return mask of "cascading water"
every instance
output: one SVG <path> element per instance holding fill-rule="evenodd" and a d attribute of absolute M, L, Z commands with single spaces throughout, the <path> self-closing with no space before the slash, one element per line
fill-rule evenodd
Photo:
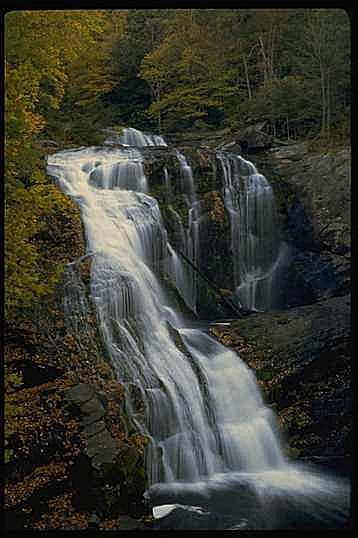
<path fill-rule="evenodd" d="M 184 197 L 187 209 L 187 221 L 185 224 L 182 218 L 174 208 L 171 203 L 171 196 L 172 192 L 168 172 L 166 169 L 164 172 L 168 203 L 168 208 L 172 216 L 177 238 L 176 243 L 180 252 L 184 254 L 195 266 L 198 266 L 200 261 L 200 202 L 197 198 L 192 170 L 183 154 L 178 151 L 176 153 L 180 166 L 180 180 L 179 191 Z M 176 250 L 169 243 L 168 247 L 170 255 L 167 260 L 166 271 L 175 285 L 179 293 L 188 307 L 195 313 L 197 312 L 198 276 L 195 270 L 181 259 Z"/>
<path fill-rule="evenodd" d="M 124 128 L 122 134 L 118 138 L 118 142 L 124 145 L 141 147 L 148 146 L 168 146 L 164 140 L 161 136 L 157 135 L 145 134 L 138 130 L 133 128 Z"/>
<path fill-rule="evenodd" d="M 222 167 L 224 184 L 223 189 L 224 203 L 229 215 L 231 228 L 231 248 L 233 256 L 234 274 L 234 281 L 238 302 L 244 307 L 250 310 L 269 310 L 273 303 L 272 289 L 273 279 L 281 263 L 284 251 L 284 247 L 279 238 L 274 195 L 271 186 L 263 175 L 258 173 L 254 165 L 240 156 L 232 154 L 219 153 L 218 157 Z"/>
<path fill-rule="evenodd" d="M 218 513 L 219 528 L 275 528 L 284 525 L 297 526 L 328 521 L 339 526 L 347 518 L 349 489 L 345 483 L 321 476 L 288 462 L 282 451 L 273 413 L 264 403 L 253 374 L 238 356 L 201 330 L 185 327 L 180 315 L 171 307 L 159 280 L 159 275 L 168 262 L 170 247 L 156 200 L 144 192 L 147 188 L 139 153 L 128 150 L 93 148 L 65 151 L 47 157 L 49 175 L 56 177 L 61 188 L 79 203 L 86 232 L 88 252 L 93 253 L 91 272 L 91 295 L 96 307 L 104 344 L 126 393 L 127 410 L 138 429 L 151 439 L 147 450 L 148 494 L 153 505 L 177 504 L 202 506 L 204 510 Z M 282 507 L 288 510 L 288 523 L 282 515 Z M 137 405 L 139 394 L 143 407 Z M 196 200 L 192 194 L 191 205 Z"/>

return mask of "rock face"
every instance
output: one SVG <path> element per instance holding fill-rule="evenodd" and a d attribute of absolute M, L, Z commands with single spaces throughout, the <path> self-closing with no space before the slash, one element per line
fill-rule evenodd
<path fill-rule="evenodd" d="M 255 372 L 259 383 L 269 402 L 274 403 L 279 415 L 280 422 L 291 449 L 289 453 L 305 459 L 348 464 L 350 454 L 352 409 L 351 376 L 351 368 L 350 295 L 332 298 L 313 304 L 277 313 L 257 313 L 244 320 L 237 320 L 228 327 L 216 326 L 212 331 L 222 342 L 234 348 Z"/>
<path fill-rule="evenodd" d="M 197 262 L 197 267 L 204 277 L 198 275 L 198 316 L 210 319 L 227 315 L 227 307 L 220 302 L 221 298 L 204 278 L 207 277 L 220 291 L 221 295 L 230 298 L 233 288 L 233 271 L 232 256 L 230 250 L 230 221 L 222 197 L 222 184 L 221 169 L 217 161 L 215 150 L 205 147 L 194 140 L 192 145 L 179 145 L 178 150 L 184 154 L 193 172 L 196 194 L 200 203 L 200 252 Z M 186 196 L 181 188 L 182 182 L 180 165 L 176 150 L 168 149 L 162 150 L 158 149 L 154 151 L 148 150 L 143 151 L 145 160 L 144 167 L 148 180 L 150 194 L 157 199 L 170 242 L 174 248 L 180 250 L 181 238 L 180 233 L 181 229 L 188 227 L 189 217 Z M 169 173 L 171 188 L 171 194 L 169 199 L 165 181 L 164 168 Z M 183 228 L 179 224 L 180 220 Z"/>
<path fill-rule="evenodd" d="M 314 243 L 337 255 L 348 255 L 350 251 L 350 200 L 351 178 L 351 157 L 349 149 L 342 149 L 334 152 L 315 154 L 308 154 L 308 144 L 304 143 L 278 149 L 271 150 L 274 164 L 280 174 L 284 176 L 289 185 L 294 189 L 304 207 L 312 226 L 310 240 Z M 293 206 L 289 215 L 289 220 L 294 231 L 296 215 Z"/>
<path fill-rule="evenodd" d="M 348 148 L 324 153 L 312 153 L 307 142 L 283 147 L 275 147 L 265 154 L 255 157 L 259 167 L 269 179 L 275 191 L 281 215 L 283 237 L 290 247 L 290 267 L 286 276 L 286 282 L 283 286 L 287 299 L 287 307 L 310 303 L 321 299 L 349 293 L 350 287 L 350 211 L 351 157 Z"/>

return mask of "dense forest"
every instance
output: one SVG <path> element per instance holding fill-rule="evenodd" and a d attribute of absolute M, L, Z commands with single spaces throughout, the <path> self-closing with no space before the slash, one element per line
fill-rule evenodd
<path fill-rule="evenodd" d="M 286 197 L 292 206 L 292 219 L 300 223 L 294 235 L 306 235 L 299 227 L 306 217 L 294 194 L 285 187 L 284 174 L 296 174 L 303 186 L 306 172 L 296 172 L 295 162 L 307 157 L 307 175 L 314 176 L 316 161 L 300 150 L 291 163 L 285 152 L 289 145 L 308 144 L 310 154 L 317 148 L 317 169 L 324 171 L 320 182 L 328 185 L 325 193 L 318 182 L 304 191 L 310 208 L 310 188 L 315 196 L 310 212 L 316 211 L 319 233 L 330 233 L 330 222 L 324 220 L 327 205 L 323 200 L 336 197 L 325 175 L 330 176 L 329 151 L 341 151 L 343 156 L 331 159 L 338 178 L 336 189 L 341 191 L 331 209 L 338 214 L 341 198 L 350 198 L 345 189 L 347 155 L 350 143 L 351 93 L 351 25 L 349 15 L 342 9 L 128 9 L 106 10 L 21 10 L 8 12 L 5 17 L 5 140 L 4 149 L 5 237 L 4 267 L 5 271 L 5 327 L 8 346 L 5 359 L 5 463 L 16 467 L 16 441 L 8 445 L 8 440 L 24 433 L 23 446 L 31 445 L 27 438 L 46 417 L 41 408 L 33 423 L 24 418 L 27 397 L 11 400 L 18 389 L 32 390 L 31 381 L 25 384 L 22 371 L 33 372 L 18 365 L 40 358 L 35 376 L 48 361 L 51 369 L 51 353 L 60 357 L 69 351 L 66 360 L 89 364 L 96 353 L 101 359 L 93 364 L 90 381 L 103 374 L 103 391 L 120 391 L 107 372 L 110 368 L 94 344 L 98 335 L 86 341 L 80 354 L 65 331 L 63 305 L 56 295 L 63 284 L 66 264 L 84 257 L 84 234 L 77 208 L 46 173 L 46 157 L 59 150 L 104 144 L 108 127 L 119 133 L 124 126 L 169 137 L 222 133 L 224 142 L 240 139 L 239 133 L 249 126 L 255 125 L 282 149 L 282 170 L 275 174 L 280 209 Z M 209 190 L 209 162 L 195 156 L 203 205 L 226 242 L 230 227 L 218 192 Z M 349 215 L 337 216 L 337 244 L 349 240 L 343 222 Z M 307 245 L 310 255 L 322 246 L 325 264 L 329 243 L 311 243 L 307 233 Z M 149 159 L 149 175 L 155 176 L 156 166 L 168 163 L 158 150 L 158 165 Z M 154 180 L 151 194 L 163 202 L 163 189 Z M 243 332 L 239 326 L 238 337 L 229 336 L 239 350 Z M 135 433 L 133 444 L 143 452 L 143 439 Z M 333 254 L 341 264 L 346 252 L 338 249 Z M 66 374 L 61 390 L 65 391 L 73 380 Z M 89 281 L 89 267 L 83 270 L 85 284 Z M 347 287 L 332 294 L 339 296 L 349 292 Z M 325 298 L 322 290 L 311 302 Z M 134 474 L 127 483 L 143 480 Z M 27 460 L 20 450 L 18 461 Z M 306 305 L 303 299 L 292 306 Z M 213 264 L 211 277 L 218 274 Z M 311 389 L 310 381 L 301 384 Z"/>

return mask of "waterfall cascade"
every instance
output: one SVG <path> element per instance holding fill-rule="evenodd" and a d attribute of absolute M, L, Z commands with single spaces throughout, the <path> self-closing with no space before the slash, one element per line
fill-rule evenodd
<path fill-rule="evenodd" d="M 240 305 L 250 310 L 269 310 L 273 305 L 272 289 L 273 279 L 280 264 L 283 248 L 279 236 L 274 194 L 270 185 L 265 177 L 258 173 L 254 165 L 250 162 L 237 155 L 220 153 L 218 157 L 221 163 L 224 181 L 223 192 L 224 203 L 229 215 L 231 230 L 231 248 L 233 257 L 234 273 L 234 281 L 237 299 Z"/>
<path fill-rule="evenodd" d="M 168 204 L 168 208 L 172 216 L 177 238 L 176 243 L 179 250 L 198 267 L 200 260 L 200 229 L 201 207 L 196 192 L 194 179 L 192 170 L 183 154 L 177 151 L 177 156 L 180 166 L 180 184 L 177 188 L 184 197 L 187 209 L 187 221 L 184 223 L 182 218 L 171 204 L 172 192 L 168 171 L 164 170 Z M 198 276 L 191 266 L 183 262 L 177 252 L 169 243 L 168 247 L 170 255 L 167 260 L 166 271 L 174 283 L 179 293 L 188 307 L 195 313 L 197 312 Z"/>
<path fill-rule="evenodd" d="M 48 157 L 48 172 L 56 177 L 61 188 L 79 203 L 86 232 L 88 251 L 93 253 L 91 272 L 91 295 L 96 307 L 100 328 L 107 351 L 126 392 L 127 410 L 138 429 L 151 439 L 146 455 L 150 495 L 153 505 L 170 503 L 199 504 L 214 507 L 217 492 L 230 490 L 241 503 L 235 518 L 250 520 L 249 529 L 258 525 L 267 528 L 278 524 L 273 517 L 273 499 L 289 502 L 304 514 L 313 512 L 320 521 L 331 510 L 339 522 L 347 516 L 348 490 L 345 484 L 317 475 L 289 462 L 283 453 L 274 415 L 264 402 L 253 374 L 238 355 L 201 330 L 184 326 L 184 320 L 171 306 L 159 281 L 163 267 L 174 274 L 174 280 L 188 302 L 190 294 L 195 294 L 191 277 L 169 243 L 156 200 L 150 196 L 139 153 L 123 149 L 93 148 L 64 151 Z M 250 228 L 251 221 L 238 222 L 241 201 L 236 205 L 233 194 L 236 187 L 248 201 L 247 211 L 265 211 L 264 201 L 272 196 L 266 180 L 255 171 L 246 160 L 221 158 L 225 174 L 225 199 L 228 210 L 232 212 L 232 231 L 238 230 L 238 245 L 233 238 L 233 253 L 244 250 L 244 262 L 237 261 L 237 278 L 240 301 L 247 300 L 251 306 L 265 292 L 249 279 L 255 275 L 254 264 L 259 261 L 260 275 L 269 270 L 277 256 L 277 244 L 271 244 L 272 253 L 259 253 L 270 239 L 270 233 L 260 229 L 255 237 L 244 233 Z M 191 171 L 182 155 L 178 154 L 182 169 L 183 188 L 187 195 L 189 220 L 186 226 L 182 223 L 183 250 L 194 259 L 198 254 L 198 204 Z M 248 167 L 243 186 L 237 187 L 236 167 Z M 257 523 L 251 509 L 259 511 L 270 505 L 264 522 Z M 142 397 L 143 409 L 138 409 L 133 393 Z M 133 130 L 127 129 L 125 141 L 132 141 Z M 254 496 L 247 500 L 244 492 L 251 492 Z M 167 170 L 166 184 L 171 185 Z"/>
<path fill-rule="evenodd" d="M 120 143 L 124 145 L 139 147 L 152 146 L 168 146 L 164 140 L 160 135 L 146 134 L 136 129 L 132 128 L 124 128 L 122 134 L 115 139 Z"/>

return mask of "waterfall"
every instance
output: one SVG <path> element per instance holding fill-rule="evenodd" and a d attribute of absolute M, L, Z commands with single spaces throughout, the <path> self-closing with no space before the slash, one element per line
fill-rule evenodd
<path fill-rule="evenodd" d="M 223 175 L 223 195 L 225 206 L 229 214 L 231 230 L 231 248 L 233 256 L 234 276 L 234 282 L 238 301 L 241 306 L 251 310 L 267 310 L 271 308 L 273 303 L 272 289 L 273 279 L 282 259 L 284 247 L 281 243 L 279 236 L 274 194 L 270 185 L 266 178 L 258 172 L 253 164 L 238 155 L 219 153 L 218 158 L 221 164 Z"/>
<path fill-rule="evenodd" d="M 197 267 L 200 263 L 200 223 L 201 211 L 200 202 L 196 194 L 195 183 L 192 170 L 183 154 L 178 151 L 176 153 L 180 167 L 180 181 L 177 187 L 177 191 L 184 197 L 187 209 L 186 214 L 186 223 L 171 204 L 172 192 L 168 171 L 164 170 L 168 204 L 168 208 L 173 218 L 173 222 L 177 238 L 176 243 L 181 252 Z M 198 276 L 195 270 L 188 263 L 184 263 L 172 245 L 169 245 L 169 251 L 170 255 L 166 266 L 166 271 L 176 286 L 179 293 L 188 307 L 195 313 L 197 312 Z"/>
<path fill-rule="evenodd" d="M 164 140 L 161 136 L 157 135 L 145 134 L 137 129 L 131 128 L 124 128 L 122 135 L 118 137 L 118 141 L 124 145 L 141 147 L 146 146 L 168 146 Z"/>
<path fill-rule="evenodd" d="M 345 485 L 316 475 L 288 461 L 283 453 L 274 414 L 264 403 L 253 373 L 237 355 L 202 330 L 185 326 L 183 319 L 172 307 L 160 282 L 161 270 L 174 258 L 183 288 L 191 289 L 190 278 L 169 243 L 157 201 L 147 194 L 147 185 L 139 153 L 103 147 L 63 151 L 48 157 L 48 173 L 57 179 L 59 186 L 79 204 L 86 233 L 88 252 L 93 252 L 91 270 L 91 296 L 96 308 L 99 326 L 106 349 L 126 394 L 127 411 L 137 428 L 150 439 L 146 455 L 149 495 L 153 505 L 181 502 L 185 504 L 208 503 L 214 511 L 217 493 L 231 487 L 235 499 L 240 499 L 239 519 L 248 519 L 253 508 L 270 506 L 263 526 L 274 526 L 272 502 L 289 500 L 302 512 L 329 510 L 346 518 L 348 489 Z M 187 194 L 190 217 L 183 238 L 194 260 L 196 255 L 197 228 L 196 197 L 191 171 L 184 158 L 179 156 L 183 171 L 182 178 Z M 265 190 L 267 184 L 252 173 L 246 175 L 245 197 L 250 195 L 249 187 Z M 227 183 L 237 180 L 228 173 Z M 254 245 L 248 244 L 245 248 L 252 248 L 257 256 Z M 253 515 L 252 528 L 258 524 Z M 249 502 L 246 493 L 251 495 Z"/>

